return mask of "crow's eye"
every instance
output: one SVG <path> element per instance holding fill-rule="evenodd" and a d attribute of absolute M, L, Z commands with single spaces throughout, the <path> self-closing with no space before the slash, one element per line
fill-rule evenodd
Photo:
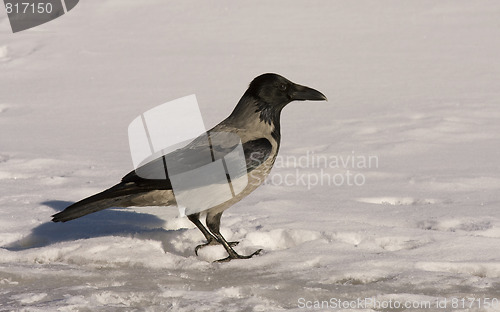
<path fill-rule="evenodd" d="M 287 85 L 285 83 L 281 83 L 279 86 L 279 88 L 281 91 L 285 91 L 287 89 Z"/>

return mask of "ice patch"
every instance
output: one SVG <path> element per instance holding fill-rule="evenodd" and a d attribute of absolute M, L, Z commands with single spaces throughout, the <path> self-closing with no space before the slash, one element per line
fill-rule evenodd
<path fill-rule="evenodd" d="M 358 202 L 374 204 L 387 205 L 423 205 L 434 204 L 440 202 L 439 200 L 430 198 L 424 199 L 415 198 L 411 197 L 369 197 L 365 198 L 360 198 L 356 199 Z"/>

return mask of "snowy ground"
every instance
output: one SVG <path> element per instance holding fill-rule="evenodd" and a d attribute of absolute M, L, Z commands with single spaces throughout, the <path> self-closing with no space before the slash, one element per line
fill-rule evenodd
<path fill-rule="evenodd" d="M 500 311 L 500 304 L 490 308 L 482 307 L 492 298 L 500 299 L 500 40 L 500 3 L 496 1 L 293 1 L 239 3 L 186 1 L 166 3 L 162 1 L 85 0 L 61 18 L 28 31 L 12 34 L 4 10 L 0 10 L 0 281 L 0 311 L 234 311 L 327 310 L 333 306 L 314 309 L 315 302 L 371 298 L 380 302 L 415 303 L 416 309 L 356 306 L 348 311 L 453 311 Z M 316 88 L 328 96 L 329 102 L 292 103 L 282 114 L 282 161 L 267 184 L 223 214 L 222 233 L 230 240 L 241 240 L 237 250 L 244 254 L 263 247 L 263 254 L 252 259 L 215 264 L 210 261 L 225 256 L 222 247 L 207 247 L 196 257 L 193 250 L 204 236 L 173 208 L 107 210 L 64 224 L 51 224 L 50 216 L 75 201 L 112 185 L 132 168 L 127 139 L 127 126 L 132 119 L 149 108 L 195 92 L 208 128 L 228 115 L 252 78 L 264 72 L 277 72 L 296 82 Z M 324 177 L 343 177 L 356 176 L 359 185 L 327 185 Z M 330 158 L 331 162 L 314 166 L 306 160 Z M 324 183 L 310 184 L 322 176 Z M 469 309 L 469 298 L 477 299 Z"/>

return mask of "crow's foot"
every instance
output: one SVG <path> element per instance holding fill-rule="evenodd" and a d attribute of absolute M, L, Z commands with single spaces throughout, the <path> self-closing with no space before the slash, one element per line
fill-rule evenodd
<path fill-rule="evenodd" d="M 258 250 L 251 254 L 252 255 L 244 256 L 240 255 L 235 252 L 230 254 L 228 257 L 214 261 L 215 262 L 227 262 L 234 259 L 247 259 L 251 258 L 255 255 L 258 255 L 262 250 L 263 249 L 258 249 Z"/>

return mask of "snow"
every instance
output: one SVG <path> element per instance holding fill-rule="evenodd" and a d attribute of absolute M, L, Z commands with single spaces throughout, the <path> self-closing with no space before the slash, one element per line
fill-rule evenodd
<path fill-rule="evenodd" d="M 0 310 L 39 311 L 248 311 L 315 310 L 313 303 L 370 298 L 374 300 L 418 303 L 433 302 L 431 308 L 392 310 L 463 311 L 500 311 L 500 305 L 485 307 L 486 298 L 500 298 L 500 141 L 500 61 L 500 3 L 493 1 L 388 1 L 384 2 L 350 1 L 289 1 L 238 3 L 223 0 L 216 3 L 106 0 L 86 0 L 59 19 L 13 35 L 4 10 L 0 14 Z M 226 118 L 252 78 L 264 72 L 277 72 L 298 83 L 319 89 L 330 101 L 292 103 L 283 111 L 281 159 L 266 184 L 223 214 L 221 232 L 229 241 L 240 240 L 237 251 L 245 255 L 263 247 L 261 254 L 249 260 L 212 263 L 226 254 L 221 246 L 208 246 L 195 257 L 193 248 L 204 241 L 202 234 L 175 208 L 110 209 L 63 224 L 50 223 L 50 216 L 76 201 L 112 185 L 133 168 L 127 140 L 127 126 L 136 117 L 161 103 L 195 93 L 207 128 Z M 335 156 L 338 163 L 313 165 L 311 161 Z M 355 156 L 357 161 L 374 155 L 378 162 L 361 164 L 346 160 Z M 355 311 L 391 310 L 358 305 L 344 310 Z M 465 299 L 465 305 L 452 307 L 453 298 Z M 478 299 L 469 307 L 469 298 Z"/>

